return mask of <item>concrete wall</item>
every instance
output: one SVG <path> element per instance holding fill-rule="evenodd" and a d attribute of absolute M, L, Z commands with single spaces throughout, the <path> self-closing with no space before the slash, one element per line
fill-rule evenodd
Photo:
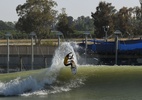
<path fill-rule="evenodd" d="M 27 69 L 25 70 L 31 69 L 31 46 L 27 45 L 25 46 L 21 46 L 17 45 L 19 46 L 10 45 L 9 50 L 10 54 L 9 55 L 10 60 L 9 64 L 9 68 L 12 69 L 18 68 L 19 69 Z M 34 69 L 49 67 L 51 65 L 53 56 L 55 51 L 57 47 L 55 46 L 34 46 L 34 64 L 33 62 Z M 1 46 L 0 47 L 0 69 L 6 69 L 7 67 L 7 46 L 5 45 Z"/>
<path fill-rule="evenodd" d="M 31 69 L 31 55 L 19 55 L 21 56 L 15 55 L 10 55 L 9 68 L 11 69 L 16 69 L 14 68 L 22 69 L 20 68 L 27 70 Z M 39 55 L 34 55 L 34 64 L 33 62 L 34 69 L 44 68 L 46 67 L 50 67 L 50 64 L 51 66 L 53 56 L 51 55 L 43 55 L 45 56 Z M 0 55 L 0 68 L 4 69 L 7 68 L 7 55 Z"/>

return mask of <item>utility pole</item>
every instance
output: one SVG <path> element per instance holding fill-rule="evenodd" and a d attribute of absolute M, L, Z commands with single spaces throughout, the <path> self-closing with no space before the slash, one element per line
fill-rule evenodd
<path fill-rule="evenodd" d="M 119 64 L 118 63 L 118 48 L 119 50 L 118 46 L 119 42 L 118 44 L 118 36 L 122 33 L 118 30 L 117 30 L 114 32 L 115 36 L 115 47 L 116 45 L 115 50 L 115 65 Z"/>
<path fill-rule="evenodd" d="M 103 27 L 105 34 L 105 40 L 107 43 L 107 38 L 108 38 L 107 34 L 109 27 L 110 26 L 103 26 Z"/>
<path fill-rule="evenodd" d="M 35 69 L 33 68 L 34 58 L 34 51 L 33 40 L 34 36 L 36 36 L 35 32 L 31 32 L 30 34 L 31 38 L 31 70 Z"/>
<path fill-rule="evenodd" d="M 91 33 L 87 32 L 86 32 L 84 33 L 85 37 L 85 63 L 87 63 L 87 42 L 88 38 L 86 37 Z"/>
<path fill-rule="evenodd" d="M 11 37 L 11 33 L 7 32 L 5 35 L 7 40 L 7 73 L 9 73 L 9 63 L 10 61 L 9 56 L 10 52 L 9 45 L 9 37 Z"/>
<path fill-rule="evenodd" d="M 60 46 L 60 38 L 63 34 L 62 33 L 57 31 L 56 35 L 58 36 L 58 46 Z"/>

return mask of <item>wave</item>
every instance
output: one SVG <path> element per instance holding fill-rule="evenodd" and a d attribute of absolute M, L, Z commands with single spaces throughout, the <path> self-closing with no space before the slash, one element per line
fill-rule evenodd
<path fill-rule="evenodd" d="M 73 52 L 75 61 L 77 65 L 76 51 L 75 53 L 74 49 L 78 47 L 77 46 L 75 43 L 71 42 L 65 42 L 61 44 L 61 46 L 56 49 L 55 53 L 53 58 L 51 67 L 43 70 L 39 73 L 32 75 L 29 76 L 25 78 L 19 77 L 18 77 L 15 79 L 8 82 L 0 82 L 0 95 L 3 96 L 7 96 L 24 95 L 33 94 L 37 93 L 41 94 L 54 93 L 62 91 L 69 91 L 71 88 L 76 87 L 76 83 L 76 82 L 81 83 L 75 80 L 68 83 L 64 84 L 63 83 L 59 85 L 58 80 L 57 82 L 57 77 L 59 74 L 60 70 L 64 67 L 63 62 L 63 60 L 66 54 L 70 53 L 68 52 Z M 74 83 L 75 85 L 73 85 Z"/>
<path fill-rule="evenodd" d="M 40 95 L 56 94 L 62 92 L 68 92 L 75 89 L 81 89 L 82 91 L 86 91 L 91 90 L 95 92 L 96 91 L 103 91 L 101 90 L 107 91 L 105 90 L 120 91 L 125 90 L 125 92 L 137 90 L 142 90 L 141 86 L 142 82 L 142 67 L 140 66 L 78 66 L 78 71 L 76 75 L 72 75 L 72 74 L 69 67 L 62 67 L 58 73 L 50 72 L 50 69 L 51 68 L 42 70 L 40 73 L 33 75 L 23 79 L 19 77 L 6 83 L 2 82 L 0 84 L 0 92 L 1 96 L 13 96 L 18 95 L 23 96 Z M 45 73 L 48 72 L 50 73 Z"/>
<path fill-rule="evenodd" d="M 90 92 L 94 93 L 94 91 L 100 91 L 114 88 L 120 90 L 118 89 L 125 90 L 122 88 L 131 87 L 129 88 L 135 87 L 131 90 L 134 90 L 136 86 L 137 88 L 135 89 L 139 89 L 142 90 L 140 87 L 141 87 L 142 81 L 142 67 L 140 66 L 90 66 L 92 65 L 83 66 L 77 64 L 77 73 L 76 75 L 72 75 L 70 67 L 64 67 L 63 62 L 64 57 L 67 53 L 72 52 L 74 53 L 75 62 L 77 63 L 77 54 L 75 49 L 79 48 L 78 47 L 75 43 L 64 42 L 66 43 L 60 44 L 62 45 L 56 49 L 58 50 L 56 50 L 53 58 L 51 67 L 39 71 L 25 77 L 24 76 L 20 76 L 7 82 L 0 82 L 0 96 L 24 96 L 37 95 L 41 95 L 56 94 L 62 92 L 67 92 L 77 88 L 78 89 L 82 89 L 80 90 L 86 92 L 89 90 L 93 90 Z M 4 74 L 7 75 L 7 76 L 12 74 Z M 20 72 L 23 73 L 25 72 Z M 18 73 L 13 73 L 16 74 Z M 132 89 L 127 89 L 130 90 Z"/>

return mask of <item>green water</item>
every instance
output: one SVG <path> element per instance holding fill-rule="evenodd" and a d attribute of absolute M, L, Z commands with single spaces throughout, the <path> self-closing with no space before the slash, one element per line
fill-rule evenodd
<path fill-rule="evenodd" d="M 0 100 L 23 100 L 28 99 L 33 100 L 66 100 L 64 99 L 71 100 L 141 100 L 142 98 L 142 67 L 140 66 L 80 66 L 79 65 L 78 70 L 76 75 L 72 75 L 72 74 L 69 67 L 65 67 L 61 69 L 57 77 L 56 81 L 52 84 L 49 85 L 51 86 L 46 85 L 43 92 L 40 93 L 38 92 L 31 95 L 21 95 L 13 97 L 1 97 Z"/>
<path fill-rule="evenodd" d="M 61 72 L 58 78 L 63 81 L 68 81 L 68 79 L 72 79 L 79 78 L 85 79 L 84 83 L 85 84 L 80 87 L 75 89 L 68 94 L 74 95 L 70 97 L 70 98 L 78 100 L 94 100 L 92 99 L 99 100 L 138 100 L 142 99 L 142 67 L 140 66 L 93 66 L 91 67 L 80 67 L 78 70 L 78 71 L 77 75 L 74 76 L 69 73 L 71 72 L 67 69 L 65 69 L 61 70 Z"/>

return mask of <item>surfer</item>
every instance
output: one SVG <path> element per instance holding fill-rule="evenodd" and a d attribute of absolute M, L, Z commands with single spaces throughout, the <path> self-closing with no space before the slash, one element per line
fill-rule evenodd
<path fill-rule="evenodd" d="M 71 52 L 67 54 L 64 59 L 64 65 L 67 66 L 71 65 L 71 72 L 75 75 L 77 71 L 76 65 L 73 59 L 73 56 L 72 52 Z"/>
<path fill-rule="evenodd" d="M 71 67 L 73 67 L 74 61 L 73 60 L 73 56 L 72 52 L 71 52 L 67 54 L 64 59 L 64 65 L 67 66 L 71 65 Z"/>

